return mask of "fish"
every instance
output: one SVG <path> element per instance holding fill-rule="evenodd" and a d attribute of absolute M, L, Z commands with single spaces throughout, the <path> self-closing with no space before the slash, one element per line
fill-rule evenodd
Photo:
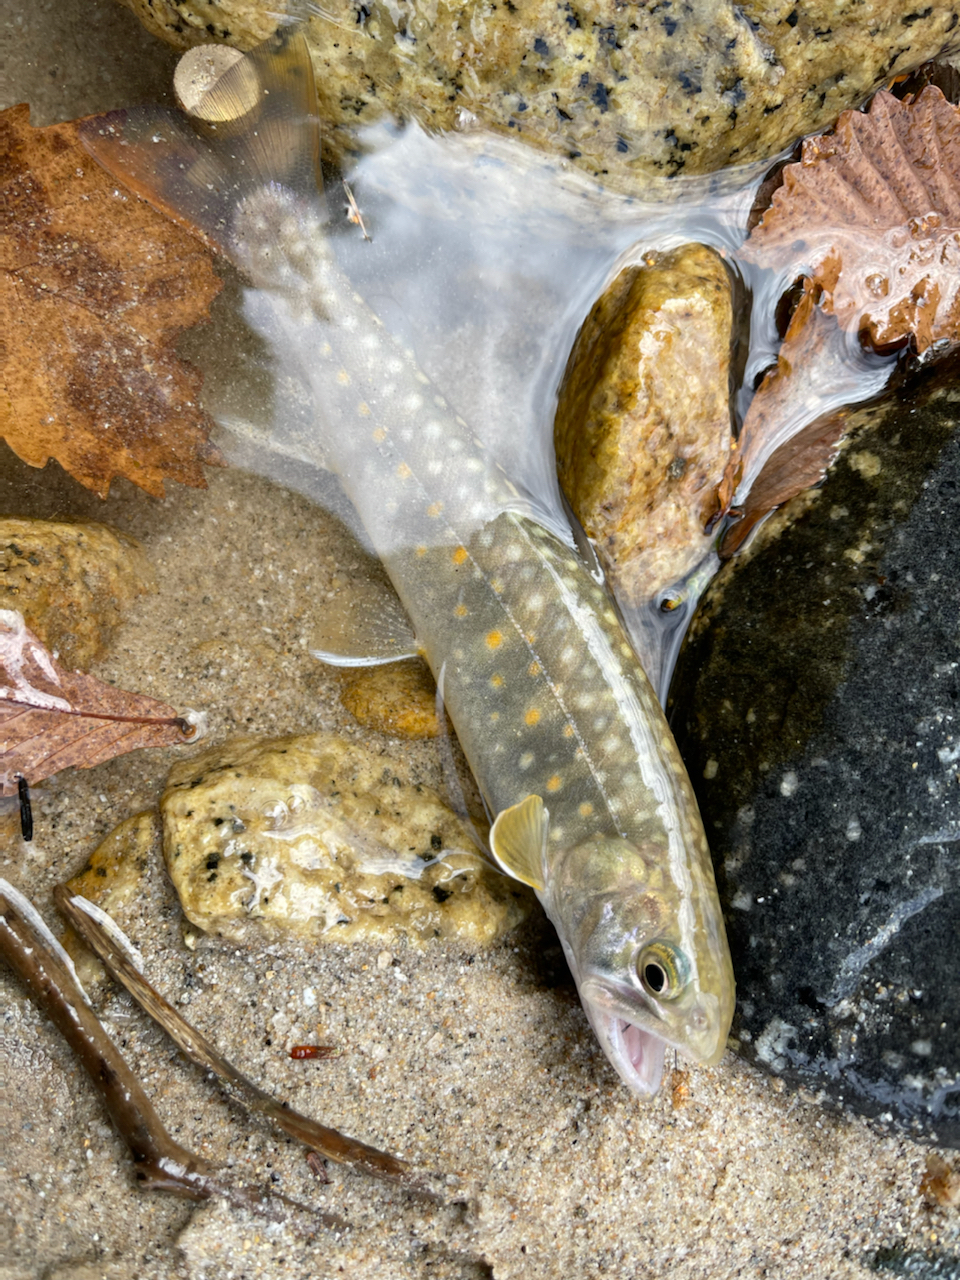
<path fill-rule="evenodd" d="M 342 665 L 392 661 L 418 652 L 426 658 L 493 822 L 489 847 L 501 870 L 533 888 L 555 927 L 589 1021 L 613 1069 L 638 1097 L 657 1093 L 668 1046 L 695 1064 L 714 1065 L 724 1053 L 734 1006 L 734 980 L 709 850 L 692 788 L 664 716 L 601 577 L 584 558 L 559 506 L 514 482 L 353 286 L 336 261 L 336 238 L 322 194 L 316 93 L 307 45 L 297 29 L 283 29 L 222 77 L 203 115 L 226 123 L 196 130 L 180 116 L 156 108 L 135 108 L 89 121 L 82 136 L 91 154 L 127 186 L 207 239 L 248 279 L 247 318 L 286 362 L 297 360 L 316 407 L 311 423 L 277 423 L 269 447 L 335 471 L 404 606 L 367 621 L 362 638 L 318 649 L 323 660 Z"/>

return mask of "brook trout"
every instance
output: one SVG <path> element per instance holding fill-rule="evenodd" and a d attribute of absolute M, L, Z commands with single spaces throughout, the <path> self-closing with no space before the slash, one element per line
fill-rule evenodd
<path fill-rule="evenodd" d="M 284 31 L 229 71 L 205 99 L 204 119 L 226 121 L 201 137 L 174 114 L 142 108 L 91 121 L 84 140 L 95 157 L 131 188 L 213 241 L 251 281 L 247 315 L 287 360 L 298 359 L 318 409 L 310 432 L 280 426 L 270 447 L 325 464 L 338 475 L 387 569 L 412 625 L 407 638 L 393 616 L 384 616 L 379 645 L 356 660 L 381 661 L 422 651 L 439 681 L 450 718 L 494 820 L 491 848 L 503 871 L 534 887 L 559 936 L 590 1022 L 615 1070 L 636 1094 L 656 1093 L 667 1045 L 700 1064 L 716 1064 L 723 1052 L 732 1015 L 734 983 L 709 853 L 692 789 L 661 710 L 604 588 L 579 556 L 570 533 L 535 496 L 521 493 L 353 288 L 336 263 L 318 182 L 319 130 L 311 63 L 301 35 Z"/>

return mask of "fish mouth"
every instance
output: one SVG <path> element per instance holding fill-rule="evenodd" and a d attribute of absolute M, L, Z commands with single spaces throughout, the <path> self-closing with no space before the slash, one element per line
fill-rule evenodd
<path fill-rule="evenodd" d="M 658 1092 L 662 1076 L 667 1041 L 655 1033 L 587 1000 L 583 1000 L 584 1009 L 607 1058 L 627 1087 L 640 1096 L 651 1098 Z"/>
<path fill-rule="evenodd" d="M 631 1090 L 644 1096 L 653 1097 L 658 1091 L 662 1079 L 666 1041 L 651 1032 L 617 1017 L 606 1018 L 607 1043 L 603 1045 L 611 1063 Z"/>

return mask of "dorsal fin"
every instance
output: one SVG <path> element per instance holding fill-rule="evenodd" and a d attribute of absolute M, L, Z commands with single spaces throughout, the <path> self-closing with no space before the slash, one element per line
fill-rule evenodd
<path fill-rule="evenodd" d="M 539 795 L 528 795 L 523 801 L 499 813 L 490 834 L 491 850 L 496 860 L 506 873 L 539 891 L 545 887 L 544 860 L 549 822 L 549 813 Z"/>

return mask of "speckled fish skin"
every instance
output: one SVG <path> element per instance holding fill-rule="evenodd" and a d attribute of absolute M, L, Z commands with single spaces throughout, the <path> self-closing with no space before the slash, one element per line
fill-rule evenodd
<path fill-rule="evenodd" d="M 696 1062 L 712 1065 L 723 1053 L 732 1015 L 734 983 L 709 853 L 694 796 L 656 696 L 639 666 L 607 593 L 579 557 L 559 513 L 520 493 L 337 269 L 321 201 L 302 187 L 297 195 L 263 167 L 272 159 L 263 139 L 278 140 L 287 171 L 308 172 L 302 105 L 314 101 L 306 49 L 287 37 L 252 54 L 262 80 L 269 76 L 272 118 L 244 151 L 234 136 L 216 152 L 176 138 L 177 125 L 157 112 L 128 113 L 120 143 L 113 124 L 88 145 L 114 172 L 130 174 L 137 191 L 202 228 L 250 279 L 248 318 L 287 360 L 298 359 L 318 405 L 315 428 L 278 425 L 271 446 L 296 456 L 324 461 L 342 480 L 412 619 L 419 644 L 439 681 L 450 716 L 485 799 L 496 815 L 539 796 L 549 812 L 545 840 L 536 849 L 538 895 L 557 929 L 591 1023 L 616 1071 L 637 1094 L 655 1094 L 668 1044 Z M 193 151 L 192 163 L 161 161 L 170 136 Z M 287 100 L 301 113 L 286 137 L 282 107 Z"/>
<path fill-rule="evenodd" d="M 265 328 L 304 349 L 304 367 L 325 420 L 321 430 L 326 456 L 343 481 L 413 622 L 419 643 L 438 680 L 452 721 L 491 812 L 500 813 L 534 794 L 545 800 L 549 823 L 541 900 L 560 936 L 587 1010 L 606 1052 L 624 1080 L 637 1092 L 656 1092 L 665 1044 L 701 1063 L 715 1063 L 722 1053 L 732 1013 L 733 979 L 707 844 L 688 779 L 657 699 L 636 659 L 608 595 L 561 532 L 542 523 L 405 351 L 397 344 L 337 269 L 325 241 L 321 217 L 274 190 L 248 202 L 237 222 L 236 256 L 273 314 Z M 679 995 L 658 1001 L 642 984 L 637 957 L 658 938 L 678 947 L 689 967 L 689 980 Z"/>

